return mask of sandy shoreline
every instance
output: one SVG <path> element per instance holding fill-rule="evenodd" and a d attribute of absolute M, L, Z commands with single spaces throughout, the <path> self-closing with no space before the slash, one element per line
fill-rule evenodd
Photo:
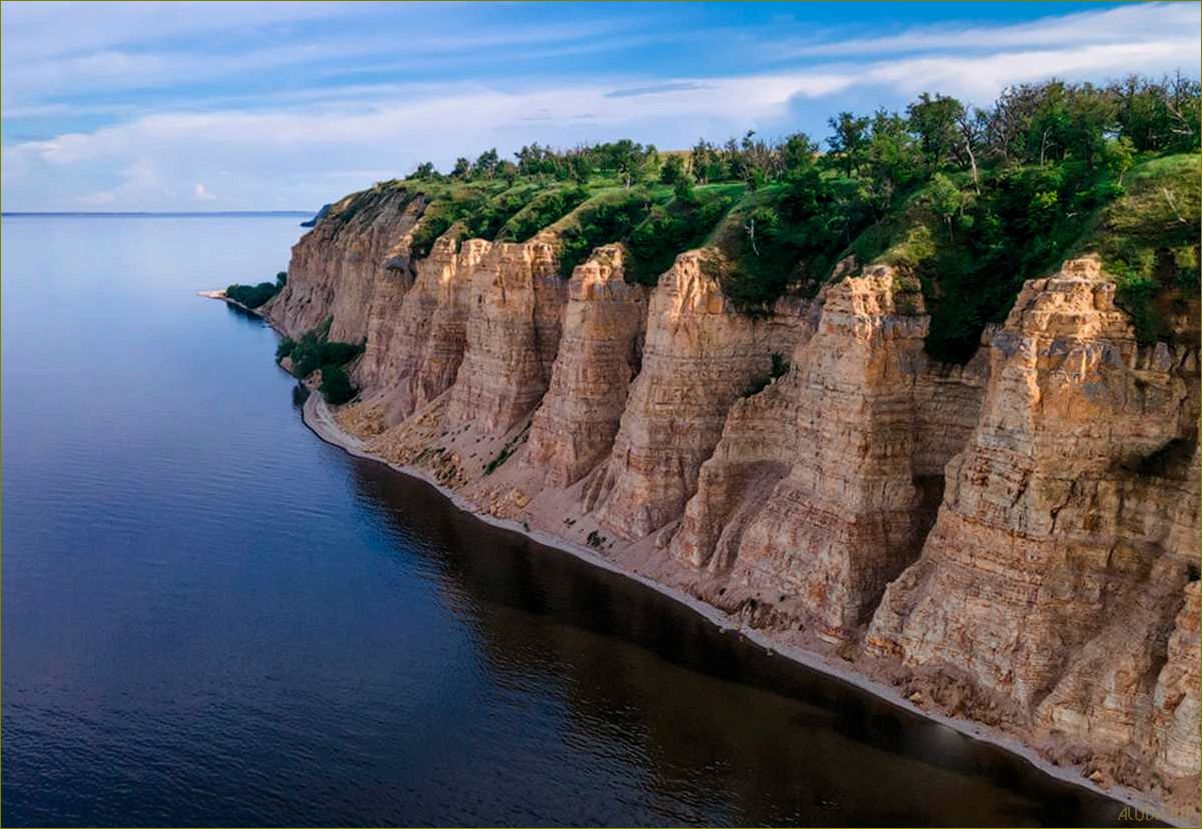
<path fill-rule="evenodd" d="M 995 746 L 1021 758 L 1052 778 L 1084 788 L 1152 815 L 1175 827 L 1197 826 L 1194 822 L 1177 817 L 1161 803 L 1152 800 L 1136 790 L 1121 786 L 1102 787 L 1085 777 L 1080 769 L 1055 765 L 1018 740 L 978 723 L 953 718 L 915 705 L 892 686 L 875 680 L 821 655 L 774 641 L 769 634 L 740 625 L 722 611 L 689 594 L 628 569 L 588 548 L 542 531 L 527 529 L 519 522 L 486 514 L 457 493 L 444 486 L 423 470 L 389 462 L 367 451 L 363 441 L 341 429 L 319 393 L 311 393 L 302 408 L 304 424 L 320 439 L 357 457 L 383 464 L 397 472 L 420 480 L 433 487 L 457 508 L 488 524 L 519 534 L 545 546 L 565 552 L 592 565 L 633 580 L 691 609 L 723 631 L 734 631 L 759 647 L 866 692 L 893 705 L 951 729 L 963 735 Z M 226 296 L 224 291 L 198 291 L 199 296 L 220 300 L 260 317 L 275 328 L 265 315 Z"/>
<path fill-rule="evenodd" d="M 893 687 L 877 681 L 817 654 L 776 642 L 763 632 L 737 624 L 725 613 L 693 596 L 632 571 L 590 549 L 538 530 L 528 530 L 518 522 L 488 515 L 420 469 L 391 463 L 365 450 L 363 442 L 340 428 L 320 395 L 313 392 L 303 406 L 303 422 L 322 440 L 355 456 L 383 464 L 400 473 L 423 481 L 436 489 L 457 508 L 488 524 L 520 534 L 545 546 L 563 551 L 598 567 L 636 581 L 688 607 L 722 630 L 736 632 L 757 646 L 869 693 L 889 703 L 947 727 L 965 736 L 991 744 L 1019 757 L 1055 779 L 1090 790 L 1123 804 L 1154 815 L 1173 826 L 1186 827 L 1197 825 L 1189 821 L 1173 818 L 1167 809 L 1135 790 L 1119 786 L 1104 788 L 1084 777 L 1077 769 L 1054 765 L 1020 742 L 985 726 L 921 708 L 906 699 Z"/>

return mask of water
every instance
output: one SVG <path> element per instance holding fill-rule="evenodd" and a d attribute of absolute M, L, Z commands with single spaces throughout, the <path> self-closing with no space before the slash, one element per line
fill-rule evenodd
<path fill-rule="evenodd" d="M 426 486 L 322 443 L 301 423 L 294 382 L 272 364 L 275 335 L 261 323 L 194 291 L 269 278 L 285 266 L 301 217 L 3 217 L 3 234 L 2 817 L 4 825 L 204 825 L 545 824 L 1118 824 L 1119 804 L 1046 777 L 1019 760 L 752 647 L 656 593 L 464 516 Z"/>

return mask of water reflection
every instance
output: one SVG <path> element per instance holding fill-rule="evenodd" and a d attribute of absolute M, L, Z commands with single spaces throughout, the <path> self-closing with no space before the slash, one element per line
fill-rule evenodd
<path fill-rule="evenodd" d="M 735 634 L 722 632 L 693 612 L 643 586 L 455 511 L 432 487 L 371 462 L 348 457 L 361 495 L 376 502 L 405 543 L 425 556 L 440 578 L 443 602 L 466 618 L 499 684 L 552 686 L 568 708 L 572 739 L 596 745 L 600 754 L 613 753 L 644 772 L 636 784 L 681 822 L 818 825 L 1118 825 L 1116 803 L 1086 790 L 1056 782 L 1014 757 L 769 654 Z"/>

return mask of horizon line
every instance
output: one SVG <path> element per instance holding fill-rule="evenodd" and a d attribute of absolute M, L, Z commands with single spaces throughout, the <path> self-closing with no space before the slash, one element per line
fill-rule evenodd
<path fill-rule="evenodd" d="M 288 210 L 230 210 L 208 211 L 76 211 L 70 210 L 48 211 L 36 211 L 8 210 L 0 211 L 0 216 L 8 216 L 27 215 L 31 216 L 72 215 L 119 216 L 142 215 L 193 215 L 202 216 L 206 215 L 257 214 L 292 214 L 308 216 L 314 215 L 317 211 L 286 209 Z"/>

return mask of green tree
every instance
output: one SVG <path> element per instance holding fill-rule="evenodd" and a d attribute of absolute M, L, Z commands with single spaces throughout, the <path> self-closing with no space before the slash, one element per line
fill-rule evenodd
<path fill-rule="evenodd" d="M 917 101 L 908 106 L 907 115 L 910 129 L 918 136 L 919 144 L 929 169 L 938 170 L 953 156 L 961 139 L 959 126 L 965 114 L 964 106 L 956 99 L 939 95 L 932 97 L 924 91 Z"/>
<path fill-rule="evenodd" d="M 704 184 L 714 181 L 722 180 L 725 176 L 725 171 L 718 152 L 714 145 L 703 139 L 699 139 L 692 149 L 690 154 L 693 174 L 700 183 Z"/>
<path fill-rule="evenodd" d="M 497 171 L 497 168 L 500 162 L 498 154 L 495 148 L 491 149 L 480 154 L 473 166 L 472 174 L 489 180 L 493 179 Z"/>
<path fill-rule="evenodd" d="M 409 178 L 420 180 L 430 180 L 437 177 L 437 172 L 432 162 L 422 162 L 417 165 Z"/>
<path fill-rule="evenodd" d="M 909 130 L 906 120 L 896 113 L 890 113 L 882 109 L 875 113 L 871 122 L 871 133 L 866 151 L 866 166 L 870 180 L 871 202 L 879 214 L 890 208 L 894 201 L 919 174 L 922 166 L 922 154 Z"/>
<path fill-rule="evenodd" d="M 685 162 L 683 157 L 676 154 L 668 156 L 660 171 L 659 181 L 665 184 L 674 185 L 678 182 L 689 178 L 689 174 L 686 168 Z"/>
<path fill-rule="evenodd" d="M 953 237 L 952 223 L 955 216 L 962 213 L 965 205 L 965 197 L 961 190 L 942 172 L 937 172 L 931 178 L 927 191 L 932 210 L 944 220 L 950 238 Z"/>
<path fill-rule="evenodd" d="M 321 373 L 322 379 L 319 390 L 326 402 L 332 405 L 341 405 L 353 399 L 357 392 L 345 371 L 341 366 L 329 364 L 321 367 Z"/>
<path fill-rule="evenodd" d="M 844 111 L 829 119 L 828 123 L 834 134 L 827 139 L 828 145 L 838 160 L 838 164 L 848 176 L 856 172 L 865 161 L 869 143 L 869 130 L 870 120 L 866 117 L 858 117 L 849 112 Z"/>
<path fill-rule="evenodd" d="M 1131 139 L 1125 136 L 1105 140 L 1099 155 L 1099 165 L 1121 185 L 1126 172 L 1132 165 L 1135 155 L 1135 147 Z"/>
<path fill-rule="evenodd" d="M 814 168 L 818 147 L 805 133 L 796 133 L 788 136 L 780 147 L 781 167 L 782 176 L 787 180 L 797 180 Z"/>

